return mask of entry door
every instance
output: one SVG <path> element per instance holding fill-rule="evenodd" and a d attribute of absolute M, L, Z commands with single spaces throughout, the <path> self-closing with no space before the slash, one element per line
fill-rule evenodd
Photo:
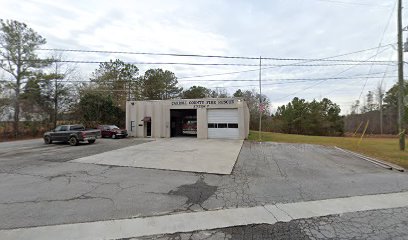
<path fill-rule="evenodd" d="M 208 138 L 213 138 L 234 139 L 239 139 L 238 113 L 238 109 L 208 109 Z"/>
<path fill-rule="evenodd" d="M 146 122 L 146 137 L 151 137 L 151 122 Z"/>

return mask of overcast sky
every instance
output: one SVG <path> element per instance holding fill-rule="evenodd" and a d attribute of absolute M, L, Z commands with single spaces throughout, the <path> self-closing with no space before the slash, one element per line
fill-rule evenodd
<path fill-rule="evenodd" d="M 0 18 L 23 21 L 48 40 L 46 48 L 169 53 L 281 58 L 324 58 L 366 49 L 373 48 L 373 50 L 345 56 L 336 59 L 371 60 L 396 60 L 397 56 L 395 45 L 377 49 L 379 45 L 395 44 L 397 40 L 396 35 L 396 0 L 290 0 L 256 1 L 232 0 L 136 1 L 106 1 L 18 0 L 0 0 Z M 341 65 L 334 66 L 329 62 L 311 62 L 307 64 L 332 66 L 272 66 L 293 64 L 299 61 L 263 60 L 262 80 L 264 79 L 262 90 L 269 98 L 274 109 L 278 106 L 286 103 L 296 96 L 310 100 L 327 97 L 341 105 L 343 113 L 347 113 L 353 101 L 358 99 L 366 82 L 363 95 L 376 88 L 385 72 L 384 84 L 387 89 L 397 81 L 396 66 L 362 64 L 357 66 Z M 177 65 L 137 65 L 142 75 L 147 68 L 161 68 L 173 71 L 179 79 L 180 84 L 186 88 L 196 84 L 212 88 L 225 86 L 231 94 L 238 88 L 259 90 L 256 82 L 220 82 L 204 80 L 257 80 L 259 73 L 254 66 L 199 66 Z M 117 58 L 129 62 L 170 62 L 259 64 L 259 60 L 217 59 L 133 55 L 117 54 L 65 53 L 66 60 L 106 61 Z M 84 79 L 88 79 L 91 72 L 96 68 L 98 64 L 78 64 Z M 353 77 L 349 79 L 328 80 L 323 82 L 313 81 L 290 81 L 281 79 L 328 78 L 334 77 Z M 242 73 L 230 74 L 201 78 L 182 78 L 193 76 L 235 72 L 245 70 L 256 70 Z M 377 78 L 368 78 L 357 79 L 356 76 L 374 76 Z M 407 13 L 404 9 L 404 20 Z"/>

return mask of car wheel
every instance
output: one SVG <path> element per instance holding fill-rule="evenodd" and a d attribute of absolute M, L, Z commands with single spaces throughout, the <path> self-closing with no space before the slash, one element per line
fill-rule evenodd
<path fill-rule="evenodd" d="M 69 144 L 72 146 L 77 146 L 78 145 L 78 141 L 76 137 L 72 136 L 69 140 Z"/>
<path fill-rule="evenodd" d="M 95 143 L 95 140 L 88 140 L 88 143 L 91 144 Z"/>
<path fill-rule="evenodd" d="M 45 136 L 44 139 L 45 144 L 51 144 L 52 142 L 51 138 L 49 136 Z"/>
<path fill-rule="evenodd" d="M 116 138 L 116 134 L 112 134 L 112 138 L 115 139 Z"/>

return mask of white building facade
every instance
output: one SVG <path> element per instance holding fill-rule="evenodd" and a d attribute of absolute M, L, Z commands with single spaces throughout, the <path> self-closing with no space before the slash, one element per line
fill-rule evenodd
<path fill-rule="evenodd" d="M 129 136 L 140 137 L 167 138 L 187 135 L 203 139 L 215 138 L 228 139 L 247 139 L 249 132 L 249 110 L 247 104 L 242 99 L 236 98 L 210 98 L 206 99 L 183 99 L 163 100 L 141 101 L 128 101 L 126 105 L 126 126 Z"/>

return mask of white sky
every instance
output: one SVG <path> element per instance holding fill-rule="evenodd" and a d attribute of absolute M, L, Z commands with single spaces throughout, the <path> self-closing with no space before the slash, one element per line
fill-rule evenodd
<path fill-rule="evenodd" d="M 130 1 L 118 0 L 114 1 L 40 0 L 0 0 L 0 17 L 4 19 L 12 19 L 24 22 L 47 39 L 47 48 L 169 53 L 289 58 L 323 58 L 388 44 L 396 42 L 396 19 L 395 0 L 276 0 L 272 1 L 216 0 Z M 264 80 L 263 93 L 270 98 L 273 108 L 286 103 L 296 96 L 309 100 L 327 97 L 342 106 L 343 113 L 349 112 L 351 103 L 358 98 L 367 79 L 364 95 L 370 90 L 374 90 L 381 78 L 365 79 L 331 80 L 315 85 L 317 82 L 285 82 L 276 79 L 289 78 L 310 78 L 343 77 L 376 73 L 380 77 L 387 71 L 384 84 L 388 90 L 397 80 L 396 66 L 377 66 L 363 65 L 352 67 L 342 66 L 277 67 L 264 69 L 262 75 Z M 162 62 L 235 63 L 258 64 L 258 60 L 214 59 L 149 56 L 116 54 L 66 53 L 64 59 L 71 60 L 106 61 L 118 58 L 124 61 L 135 62 Z M 256 88 L 257 82 L 217 82 L 204 80 L 229 79 L 258 79 L 258 71 L 201 78 L 178 80 L 185 89 L 195 84 L 211 88 L 224 87 L 232 94 L 238 87 L 244 90 Z M 137 65 L 142 75 L 147 68 L 161 68 L 173 71 L 179 78 L 193 76 L 255 69 L 258 67 L 238 66 Z M 380 54 L 370 60 L 396 60 L 397 56 L 395 48 L 389 47 L 380 50 Z M 367 60 L 378 52 L 374 50 L 343 57 L 344 59 Z M 99 65 L 95 64 L 78 64 L 84 79 L 88 79 L 90 74 Z M 286 64 L 294 62 L 271 61 L 264 60 L 262 64 Z M 404 21 L 407 15 L 404 9 Z M 392 18 L 387 28 L 388 19 Z"/>

